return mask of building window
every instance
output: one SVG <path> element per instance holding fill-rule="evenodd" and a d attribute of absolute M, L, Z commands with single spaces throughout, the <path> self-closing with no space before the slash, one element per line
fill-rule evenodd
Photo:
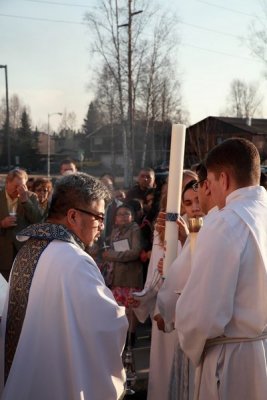
<path fill-rule="evenodd" d="M 94 140 L 94 144 L 95 146 L 99 146 L 103 144 L 103 138 L 101 137 L 95 137 Z"/>

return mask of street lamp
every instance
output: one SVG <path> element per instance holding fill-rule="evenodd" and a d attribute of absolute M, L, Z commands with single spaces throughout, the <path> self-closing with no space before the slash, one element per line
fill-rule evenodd
<path fill-rule="evenodd" d="M 54 112 L 56 113 L 48 113 L 48 125 L 47 148 L 47 175 L 49 179 L 50 177 L 50 158 L 51 154 L 50 149 L 50 117 L 55 115 L 59 115 L 62 116 L 63 114 L 59 112 Z"/>
<path fill-rule="evenodd" d="M 6 94 L 6 136 L 7 154 L 7 158 L 8 170 L 10 170 L 11 159 L 10 152 L 10 139 L 9 114 L 9 110 L 8 91 L 8 74 L 7 65 L 0 65 L 0 69 L 1 68 L 5 69 L 5 76 Z"/>

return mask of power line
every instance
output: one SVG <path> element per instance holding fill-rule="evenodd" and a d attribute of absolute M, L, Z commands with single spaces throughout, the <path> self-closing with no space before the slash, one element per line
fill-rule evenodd
<path fill-rule="evenodd" d="M 45 18 L 34 17 L 24 16 L 15 15 L 5 14 L 0 13 L 0 16 L 11 18 L 24 19 L 34 20 L 38 21 L 49 22 L 61 23 L 70 24 L 77 24 L 84 25 L 87 23 L 85 22 L 81 22 L 66 20 L 61 20 Z M 229 36 L 237 39 L 241 39 L 242 38 L 238 36 L 230 33 L 216 30 L 197 25 L 196 25 L 182 21 L 180 21 L 181 24 L 210 32 L 216 33 L 222 35 Z M 41 2 L 38 0 L 24 0 L 27 1 L 36 1 Z"/>
<path fill-rule="evenodd" d="M 261 62 L 261 61 L 256 59 L 240 56 L 233 54 L 228 53 L 216 50 L 210 49 L 205 48 L 194 45 L 187 43 L 181 43 L 181 46 L 190 47 L 194 48 L 208 52 L 217 54 L 234 58 L 244 59 L 244 60 L 256 62 Z"/>
<path fill-rule="evenodd" d="M 56 2 L 40 0 L 24 0 L 24 1 L 37 3 L 41 3 L 53 5 L 67 6 L 72 7 L 80 7 L 87 8 L 90 6 L 86 5 L 70 3 L 66 3 Z"/>
<path fill-rule="evenodd" d="M 60 20 L 44 18 L 32 17 L 27 16 L 23 16 L 4 14 L 0 13 L 0 18 L 1 16 L 4 17 L 20 19 L 32 20 L 44 22 L 51 22 L 58 23 L 71 24 L 82 25 L 86 25 L 86 22 L 78 22 L 74 21 Z"/>
<path fill-rule="evenodd" d="M 224 9 L 224 10 L 239 14 L 251 17 L 256 17 L 255 15 L 247 13 L 237 10 L 233 9 L 223 6 L 208 2 L 209 1 L 201 0 L 195 0 L 197 1 L 204 4 L 217 8 Z"/>
<path fill-rule="evenodd" d="M 86 22 L 80 22 L 64 20 L 60 20 L 44 18 L 33 17 L 23 16 L 4 14 L 0 13 L 0 17 L 4 17 L 20 19 L 33 20 L 43 22 L 63 23 L 65 24 L 86 25 Z M 208 52 L 222 55 L 235 58 L 244 59 L 244 60 L 260 62 L 259 60 L 254 59 L 240 56 L 216 50 L 204 48 L 202 47 L 186 43 L 181 43 L 181 46 L 185 46 L 195 48 L 204 51 Z M 183 24 L 196 27 L 196 28 L 218 33 L 221 34 L 227 34 L 223 32 L 217 31 L 210 29 L 187 23 L 183 23 Z M 240 38 L 239 37 L 231 34 L 228 35 L 230 35 L 236 38 Z M 203 1 L 201 0 L 196 0 L 199 1 Z"/>
<path fill-rule="evenodd" d="M 195 28 L 202 30 L 204 30 L 210 32 L 216 33 L 218 34 L 232 37 L 236 39 L 241 39 L 241 36 L 236 35 L 226 32 L 216 30 L 209 28 L 204 27 L 181 21 L 179 21 L 181 24 Z"/>

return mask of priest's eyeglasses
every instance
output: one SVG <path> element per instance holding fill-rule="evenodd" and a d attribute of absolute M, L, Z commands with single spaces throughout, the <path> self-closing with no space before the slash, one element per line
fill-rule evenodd
<path fill-rule="evenodd" d="M 104 223 L 104 219 L 106 217 L 102 214 L 98 214 L 91 211 L 86 210 L 78 208 L 75 208 L 75 210 L 79 211 L 86 214 L 94 217 L 99 223 L 103 224 Z"/>
<path fill-rule="evenodd" d="M 199 187 L 199 184 L 207 180 L 208 179 L 203 179 L 197 182 L 192 185 L 192 188 L 196 193 Z"/>

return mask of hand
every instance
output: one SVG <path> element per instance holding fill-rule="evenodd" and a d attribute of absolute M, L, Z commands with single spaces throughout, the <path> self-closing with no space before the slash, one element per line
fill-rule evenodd
<path fill-rule="evenodd" d="M 184 219 L 180 216 L 177 220 L 176 222 L 178 227 L 178 235 L 179 241 L 180 241 L 183 246 L 185 242 L 189 233 L 189 231 L 186 223 Z"/>
<path fill-rule="evenodd" d="M 158 329 L 161 331 L 165 332 L 165 324 L 163 319 L 160 314 L 156 314 L 153 319 L 156 321 Z"/>
<path fill-rule="evenodd" d="M 102 255 L 102 259 L 107 259 L 109 252 L 110 251 L 107 250 L 103 251 L 101 257 Z"/>
<path fill-rule="evenodd" d="M 163 258 L 160 258 L 160 259 L 157 266 L 158 271 L 161 276 L 163 275 Z"/>
<path fill-rule="evenodd" d="M 157 232 L 161 243 L 165 242 L 164 241 L 165 234 L 166 218 L 166 212 L 160 211 L 157 218 L 155 222 L 154 228 L 156 232 Z"/>
<path fill-rule="evenodd" d="M 155 224 L 155 229 L 160 235 L 163 231 L 165 234 L 166 217 L 166 212 L 160 211 L 156 219 Z"/>
<path fill-rule="evenodd" d="M 132 308 L 136 308 L 140 305 L 140 301 L 139 301 L 135 299 L 133 298 L 135 297 L 129 296 L 127 299 L 127 301 L 128 305 L 134 307 Z"/>
<path fill-rule="evenodd" d="M 140 254 L 140 259 L 142 263 L 144 263 L 149 260 L 151 255 L 151 251 L 148 251 L 142 250 Z"/>
<path fill-rule="evenodd" d="M 22 184 L 20 185 L 19 185 L 17 189 L 18 195 L 19 198 L 22 203 L 27 201 L 29 197 L 29 192 L 27 187 L 26 184 Z"/>
<path fill-rule="evenodd" d="M 6 229 L 7 228 L 13 227 L 17 225 L 17 220 L 16 216 L 9 216 L 5 217 L 5 218 L 1 220 L 1 227 Z"/>

